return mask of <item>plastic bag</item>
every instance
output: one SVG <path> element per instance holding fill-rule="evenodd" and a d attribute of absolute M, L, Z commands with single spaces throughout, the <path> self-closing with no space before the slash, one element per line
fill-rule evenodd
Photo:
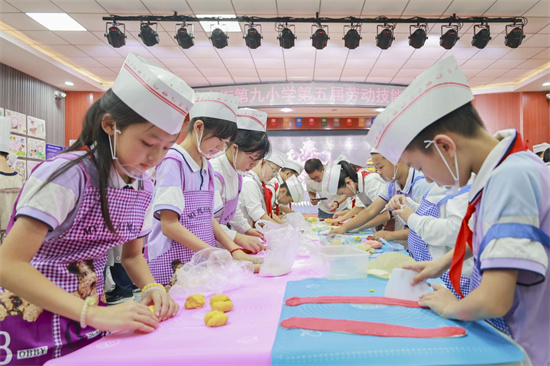
<path fill-rule="evenodd" d="M 270 221 L 258 220 L 256 227 L 258 231 L 263 233 L 267 243 L 267 255 L 260 269 L 259 276 L 279 276 L 290 272 L 295 259 L 301 245 L 301 234 L 291 226 L 287 224 L 281 225 Z"/>
<path fill-rule="evenodd" d="M 207 248 L 195 253 L 191 260 L 176 271 L 177 278 L 176 282 L 170 289 L 170 295 L 176 298 L 185 298 L 190 295 L 198 293 L 205 295 L 220 293 L 242 287 L 253 278 L 254 265 L 248 261 L 235 261 L 227 250 L 216 248 Z"/>
<path fill-rule="evenodd" d="M 298 230 L 301 234 L 305 236 L 309 239 L 314 240 L 318 239 L 316 233 L 314 232 L 301 213 L 297 212 L 293 212 L 285 215 L 283 219 L 286 223 Z"/>

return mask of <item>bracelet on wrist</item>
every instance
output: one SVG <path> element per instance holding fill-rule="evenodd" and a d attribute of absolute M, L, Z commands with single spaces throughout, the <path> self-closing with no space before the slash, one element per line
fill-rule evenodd
<path fill-rule="evenodd" d="M 236 248 L 232 250 L 231 249 L 230 254 L 233 255 L 233 253 L 240 250 L 240 251 L 244 251 L 243 248 Z"/>
<path fill-rule="evenodd" d="M 83 329 L 87 327 L 86 316 L 88 307 L 93 306 L 97 304 L 97 298 L 94 296 L 88 296 L 84 301 L 81 311 L 80 316 L 80 325 L 81 329 Z"/>
<path fill-rule="evenodd" d="M 148 292 L 154 289 L 166 291 L 164 286 L 162 284 L 158 283 L 150 283 L 143 287 L 141 291 L 142 296 L 143 296 Z"/>

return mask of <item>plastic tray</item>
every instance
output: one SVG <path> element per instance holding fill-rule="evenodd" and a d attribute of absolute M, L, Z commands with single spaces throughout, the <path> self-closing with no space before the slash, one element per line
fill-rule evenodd
<path fill-rule="evenodd" d="M 311 247 L 310 254 L 312 263 L 316 272 L 327 279 L 332 280 L 336 280 L 359 279 L 367 277 L 368 265 L 370 254 L 350 246 L 333 246 Z"/>

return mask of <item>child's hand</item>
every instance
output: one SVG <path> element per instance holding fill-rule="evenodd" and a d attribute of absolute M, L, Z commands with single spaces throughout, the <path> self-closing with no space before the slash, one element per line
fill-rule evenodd
<path fill-rule="evenodd" d="M 249 261 L 255 264 L 259 264 L 263 263 L 263 259 L 259 258 L 253 257 L 245 253 L 241 250 L 237 250 L 232 253 L 232 256 L 234 260 L 238 260 Z"/>
<path fill-rule="evenodd" d="M 420 281 L 431 278 L 438 278 L 447 270 L 445 262 L 440 258 L 436 260 L 430 261 L 417 262 L 413 264 L 404 265 L 403 268 L 413 270 L 420 273 L 412 279 L 411 285 L 413 286 L 419 283 Z"/>
<path fill-rule="evenodd" d="M 141 302 L 146 305 L 154 305 L 155 313 L 159 321 L 163 321 L 172 317 L 176 315 L 179 309 L 179 305 L 171 298 L 167 292 L 163 290 L 159 287 L 158 289 L 156 288 L 147 291 Z"/>
<path fill-rule="evenodd" d="M 406 204 L 406 197 L 402 195 L 394 195 L 386 205 L 387 210 L 396 210 L 402 208 L 400 207 Z"/>
<path fill-rule="evenodd" d="M 394 232 L 392 231 L 381 230 L 376 232 L 375 232 L 373 236 L 375 240 L 379 240 L 380 238 L 388 240 L 393 240 L 393 236 Z"/>
<path fill-rule="evenodd" d="M 262 239 L 263 240 L 265 240 L 265 238 L 263 234 L 256 229 L 255 228 L 251 228 L 245 232 L 246 235 L 258 237 Z"/>
<path fill-rule="evenodd" d="M 434 312 L 441 316 L 445 318 L 452 318 L 451 314 L 448 310 L 452 305 L 459 301 L 453 293 L 443 285 L 434 282 L 433 287 L 434 291 L 421 296 L 418 302 L 419 305 L 431 308 Z"/>
<path fill-rule="evenodd" d="M 235 243 L 237 244 L 248 251 L 253 254 L 256 254 L 265 249 L 264 248 L 264 247 L 260 241 L 259 238 L 251 236 L 241 234 L 237 234 L 235 237 Z"/>
<path fill-rule="evenodd" d="M 327 237 L 338 234 L 345 234 L 346 231 L 344 230 L 342 226 L 331 230 L 327 235 Z"/>
<path fill-rule="evenodd" d="M 338 209 L 339 205 L 340 204 L 336 201 L 335 201 L 331 203 L 329 207 L 329 211 L 332 212 L 336 211 Z"/>
<path fill-rule="evenodd" d="M 402 206 L 402 208 L 394 210 L 393 213 L 398 215 L 407 223 L 410 216 L 410 215 L 414 213 L 413 209 L 407 205 L 406 204 Z"/>
<path fill-rule="evenodd" d="M 345 215 L 347 213 L 344 211 L 339 211 L 335 213 L 334 212 L 333 219 L 336 219 L 340 217 Z"/>
<path fill-rule="evenodd" d="M 142 303 L 138 303 L 134 301 L 128 301 L 121 304 L 106 307 L 102 306 L 92 306 L 88 307 L 86 315 L 87 324 L 101 331 L 129 330 L 138 331 L 146 333 L 151 333 L 159 326 L 159 320 L 150 310 L 147 306 Z"/>

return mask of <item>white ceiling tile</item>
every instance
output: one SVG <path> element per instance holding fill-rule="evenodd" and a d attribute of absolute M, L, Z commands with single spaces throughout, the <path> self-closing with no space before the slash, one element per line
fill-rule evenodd
<path fill-rule="evenodd" d="M 277 0 L 277 5 L 279 16 L 294 16 L 315 17 L 315 13 L 319 11 L 320 1 L 318 0 L 302 0 L 298 1 L 294 0 Z"/>
<path fill-rule="evenodd" d="M 48 30 L 49 31 L 27 31 L 21 32 L 26 36 L 33 40 L 35 44 L 52 45 L 68 45 L 68 42 L 57 35 L 53 32 Z"/>
<path fill-rule="evenodd" d="M 475 75 L 475 77 L 479 76 L 484 77 L 491 77 L 496 78 L 501 76 L 505 74 L 507 70 L 506 69 L 502 69 L 490 67 L 489 68 L 483 69 Z"/>
<path fill-rule="evenodd" d="M 471 59 L 461 64 L 460 67 L 463 69 L 483 69 L 488 67 L 496 61 L 494 60 L 489 60 L 479 59 L 475 60 Z"/>
<path fill-rule="evenodd" d="M 392 79 L 392 77 L 374 76 L 369 76 L 368 78 L 367 76 L 366 82 L 379 83 L 390 83 Z"/>
<path fill-rule="evenodd" d="M 259 48 L 254 50 L 250 50 L 250 52 L 254 58 L 281 58 L 282 60 L 283 54 L 283 49 L 277 45 L 278 46 L 265 46 L 263 45 Z"/>
<path fill-rule="evenodd" d="M 202 74 L 210 80 L 211 77 L 226 77 L 224 78 L 230 77 L 230 75 L 227 69 L 223 68 L 214 68 L 204 67 L 200 64 L 197 65 Z"/>
<path fill-rule="evenodd" d="M 550 35 L 546 34 L 535 34 L 525 39 L 519 47 L 523 48 L 524 47 L 550 47 Z"/>
<path fill-rule="evenodd" d="M 502 57 L 506 59 L 511 58 L 517 58 L 528 59 L 538 54 L 542 51 L 544 50 L 544 48 L 540 48 L 522 47 L 521 45 L 516 49 L 512 49 L 509 53 Z"/>
<path fill-rule="evenodd" d="M 252 77 L 233 77 L 234 82 L 237 84 L 260 83 L 260 79 L 256 76 Z"/>
<path fill-rule="evenodd" d="M 106 22 L 102 20 L 102 16 L 108 16 L 108 13 L 99 14 L 95 13 L 91 14 L 88 13 L 84 14 L 76 14 L 70 14 L 76 21 L 89 31 L 100 31 L 104 33 L 106 32 Z M 121 28 L 122 31 L 125 30 Z"/>
<path fill-rule="evenodd" d="M 302 69 L 309 68 L 313 68 L 314 66 L 314 59 L 311 59 L 305 58 L 303 59 L 286 59 L 285 61 L 285 65 L 287 69 L 290 68 L 304 68 Z"/>
<path fill-rule="evenodd" d="M 178 46 L 173 46 L 169 45 L 165 46 L 160 44 L 151 48 L 150 51 L 155 57 L 160 58 L 180 58 L 187 59 L 183 49 L 182 49 Z"/>
<path fill-rule="evenodd" d="M 397 70 L 401 68 L 406 63 L 406 59 L 381 59 L 379 58 L 376 62 L 374 66 L 376 68 L 388 69 L 393 68 Z"/>
<path fill-rule="evenodd" d="M 120 69 L 122 66 L 124 62 L 124 58 L 122 57 L 113 58 L 107 57 L 96 57 L 95 60 L 109 68 L 114 69 Z"/>
<path fill-rule="evenodd" d="M 464 17 L 475 16 L 479 16 L 483 14 L 491 5 L 495 1 L 490 1 L 464 0 L 459 1 L 453 1 L 450 5 L 445 12 L 445 17 L 451 16 L 454 12 L 460 16 Z"/>
<path fill-rule="evenodd" d="M 198 67 L 201 68 L 217 68 L 222 69 L 226 72 L 226 68 L 222 61 L 219 57 L 215 57 L 217 58 L 198 59 L 200 58 L 192 58 L 193 63 Z"/>
<path fill-rule="evenodd" d="M 402 16 L 405 17 L 409 17 L 418 16 L 418 14 L 428 17 L 438 17 L 445 14 L 448 7 L 452 2 L 452 0 L 441 0 L 437 1 L 423 0 L 412 0 L 408 2 Z"/>
<path fill-rule="evenodd" d="M 453 55 L 458 59 L 462 60 L 469 59 L 479 52 L 479 49 L 478 49 L 474 47 L 465 48 L 461 48 L 457 47 L 450 50 L 446 50 L 446 51 L 442 57 L 447 57 L 451 55 Z"/>
<path fill-rule="evenodd" d="M 275 77 L 265 76 L 266 77 L 261 76 L 260 78 L 261 82 L 265 83 L 272 82 L 282 82 L 286 81 L 286 77 L 284 76 L 280 77 L 274 76 Z"/>
<path fill-rule="evenodd" d="M 12 6 L 23 12 L 62 12 L 62 10 L 50 1 L 23 0 L 8 0 L 7 3 Z"/>
<path fill-rule="evenodd" d="M 304 76 L 302 77 L 312 78 L 313 76 L 313 69 L 300 69 L 290 68 L 292 69 L 287 69 L 286 72 L 288 78 L 293 77 L 297 77 Z"/>
<path fill-rule="evenodd" d="M 252 58 L 248 57 L 249 58 L 224 58 L 223 60 L 224 64 L 228 67 L 235 68 L 250 68 L 250 69 L 254 68 L 254 63 Z M 241 56 L 245 56 L 247 55 L 243 55 Z"/>
<path fill-rule="evenodd" d="M 175 74 L 181 77 L 204 77 L 201 73 L 197 68 L 192 65 L 188 65 L 185 67 L 181 67 L 185 65 L 181 65 L 181 64 L 177 66 L 179 67 L 170 67 L 170 71 Z"/>
<path fill-rule="evenodd" d="M 100 68 L 104 66 L 94 59 L 89 57 L 85 57 L 87 58 L 69 58 L 68 61 L 77 65 L 78 66 L 86 68 Z"/>
<path fill-rule="evenodd" d="M 154 14 L 172 14 L 176 12 L 183 15 L 189 15 L 190 11 L 189 7 L 185 1 L 177 0 L 164 0 L 160 1 L 156 0 L 140 0 L 150 12 Z"/>
<path fill-rule="evenodd" d="M 200 76 L 186 76 L 181 78 L 191 87 L 197 87 L 208 86 L 211 84 L 204 77 Z"/>
<path fill-rule="evenodd" d="M 10 26 L 20 31 L 24 31 L 28 30 L 35 31 L 45 31 L 48 29 L 23 13 L 8 13 L 6 14 L 0 14 L 0 20 Z"/>
<path fill-rule="evenodd" d="M 87 54 L 80 50 L 76 47 L 71 45 L 50 45 L 45 48 L 47 48 L 52 51 L 56 54 L 64 58 L 71 57 L 89 57 Z"/>
<path fill-rule="evenodd" d="M 414 77 L 394 77 L 391 81 L 392 84 L 401 85 L 409 85 L 414 79 Z"/>
<path fill-rule="evenodd" d="M 320 17 L 325 17 L 329 15 L 329 13 L 331 17 L 347 17 L 351 16 L 355 17 L 359 17 L 363 8 L 365 1 L 363 0 L 341 0 L 337 1 L 321 1 Z"/>
<path fill-rule="evenodd" d="M 194 45 L 196 46 L 190 48 L 183 51 L 185 55 L 192 59 L 198 58 L 202 59 L 209 58 L 219 58 L 218 53 L 217 53 L 215 48 L 211 45 L 206 46 L 202 46 Z"/>
<path fill-rule="evenodd" d="M 233 85 L 235 84 L 233 79 L 230 77 L 208 77 L 207 75 L 207 79 L 211 85 L 219 85 L 217 86 L 226 85 Z"/>
<path fill-rule="evenodd" d="M 404 78 L 411 77 L 413 78 L 419 75 L 424 71 L 427 69 L 423 68 L 420 68 L 416 69 L 412 68 L 406 68 L 399 70 L 395 75 L 395 77 Z"/>
<path fill-rule="evenodd" d="M 233 7 L 230 0 L 218 0 L 214 1 L 194 0 L 187 0 L 192 12 L 196 15 L 209 14 L 235 14 Z"/>
<path fill-rule="evenodd" d="M 328 76 L 318 75 L 314 75 L 314 76 L 313 80 L 316 81 L 335 82 L 339 81 L 339 76 Z"/>
<path fill-rule="evenodd" d="M 536 4 L 540 0 L 525 0 L 517 1 L 503 0 L 499 0 L 494 3 L 483 15 L 488 16 L 517 16 L 522 14 L 526 12 Z"/>
<path fill-rule="evenodd" d="M 482 59 L 486 59 L 497 60 L 501 58 L 505 55 L 510 52 L 511 48 L 491 47 L 487 46 L 486 48 L 480 50 L 474 55 L 472 57 L 473 60 Z"/>
<path fill-rule="evenodd" d="M 470 84 L 471 87 L 476 87 L 488 84 L 492 82 L 496 79 L 494 78 L 474 78 L 470 80 L 468 80 Z"/>
<path fill-rule="evenodd" d="M 100 0 L 96 0 L 97 3 L 106 10 L 109 14 L 118 15 L 124 14 L 125 15 L 140 15 L 149 14 L 149 13 L 140 0 L 135 0 Z"/>
<path fill-rule="evenodd" d="M 532 57 L 534 59 L 543 59 L 550 60 L 550 48 L 548 48 L 544 50 Z"/>
<path fill-rule="evenodd" d="M 415 49 L 409 46 L 407 41 L 405 43 L 402 47 L 398 47 L 394 42 L 394 45 L 388 49 L 381 52 L 379 59 L 386 60 L 393 60 L 397 59 L 405 61 L 411 56 Z"/>
<path fill-rule="evenodd" d="M 362 69 L 349 69 L 347 68 L 342 71 L 341 77 L 361 77 L 366 78 L 370 72 L 370 68 Z"/>
<path fill-rule="evenodd" d="M 0 13 L 16 13 L 21 11 L 3 0 L 1 1 L 0 2 Z"/>
<path fill-rule="evenodd" d="M 353 50 L 350 50 L 348 57 L 348 59 L 377 59 L 379 56 L 382 50 L 376 46 L 368 45 L 363 42 L 359 47 Z"/>
<path fill-rule="evenodd" d="M 257 77 L 257 74 L 255 70 L 253 69 L 248 68 L 244 69 L 240 69 L 231 68 L 229 71 L 230 75 L 234 77 Z"/>
<path fill-rule="evenodd" d="M 429 64 L 429 62 L 440 59 L 444 55 L 446 51 L 441 47 L 422 47 L 421 49 L 415 50 L 413 54 L 411 55 L 410 60 L 426 60 L 426 64 Z"/>
<path fill-rule="evenodd" d="M 127 42 L 126 46 L 119 48 L 114 49 L 117 53 L 125 57 L 131 52 L 138 54 L 143 57 L 150 58 L 154 57 L 152 55 L 147 48 L 149 48 L 141 44 L 134 41 L 134 42 L 131 43 Z"/>
<path fill-rule="evenodd" d="M 361 82 L 361 83 L 365 81 L 365 77 L 359 76 L 342 76 L 340 79 L 340 81 L 345 82 Z"/>
<path fill-rule="evenodd" d="M 490 67 L 492 68 L 505 69 L 512 69 L 518 66 L 526 60 L 522 59 L 517 59 L 519 58 L 512 59 L 508 59 L 504 58 L 494 62 Z"/>
<path fill-rule="evenodd" d="M 103 78 L 108 78 L 114 80 L 118 73 L 110 69 L 103 67 L 87 67 L 87 70 L 96 75 Z"/>
<path fill-rule="evenodd" d="M 345 60 L 347 57 L 350 50 L 344 47 L 343 43 L 337 42 L 339 43 L 331 43 L 329 40 L 327 47 L 321 50 L 317 50 L 316 54 L 317 60 L 322 59 L 338 59 Z"/>
<path fill-rule="evenodd" d="M 75 45 L 101 45 L 105 44 L 103 40 L 98 39 L 94 34 L 89 32 L 67 31 L 57 31 L 53 32 L 68 42 Z"/>
<path fill-rule="evenodd" d="M 233 5 L 237 14 L 241 16 L 243 15 L 254 16 L 273 16 L 277 14 L 277 9 L 276 0 L 264 0 L 260 1 L 254 0 L 232 0 Z"/>
<path fill-rule="evenodd" d="M 324 77 L 329 76 L 337 79 L 339 78 L 341 74 L 341 70 L 334 69 L 320 68 L 316 68 L 314 72 L 314 77 L 316 78 L 322 76 Z"/>
<path fill-rule="evenodd" d="M 389 77 L 393 78 L 396 75 L 397 71 L 396 69 L 389 69 L 377 68 L 376 65 L 370 70 L 369 76 Z"/>
<path fill-rule="evenodd" d="M 539 68 L 548 63 L 549 63 L 550 60 L 546 59 L 530 59 L 519 65 L 520 69 L 521 68 L 538 69 Z"/>
<path fill-rule="evenodd" d="M 108 45 L 102 45 L 100 46 L 79 46 L 78 48 L 82 51 L 86 53 L 89 57 L 94 57 L 115 58 L 120 57 L 120 56 L 115 50 L 115 49 Z"/>
<path fill-rule="evenodd" d="M 318 68 L 332 68 L 340 70 L 343 68 L 346 61 L 345 59 L 328 59 L 320 58 L 319 53 L 315 62 L 315 67 Z"/>
<path fill-rule="evenodd" d="M 377 61 L 374 59 L 347 59 L 344 68 L 345 70 L 362 69 L 370 70 L 374 65 Z"/>
<path fill-rule="evenodd" d="M 473 77 L 479 73 L 481 69 L 462 69 L 462 71 L 468 80 L 469 79 Z"/>
<path fill-rule="evenodd" d="M 435 64 L 436 60 L 412 59 L 412 58 L 408 60 L 400 71 L 402 71 L 408 69 L 424 69 L 424 70 L 430 67 L 434 64 Z"/>
<path fill-rule="evenodd" d="M 515 78 L 519 78 L 527 75 L 533 71 L 529 69 L 518 68 L 514 68 L 516 69 L 512 69 L 508 70 L 504 75 L 503 73 L 503 77 Z"/>
<path fill-rule="evenodd" d="M 286 74 L 284 69 L 280 68 L 281 69 L 277 68 L 278 69 L 258 69 L 257 71 L 260 76 L 260 77 L 264 78 L 265 77 L 285 77 Z"/>
<path fill-rule="evenodd" d="M 307 58 L 312 59 L 315 57 L 315 53 L 316 49 L 311 46 L 307 47 L 294 47 L 290 49 L 284 49 L 283 51 L 285 59 L 296 59 Z"/>
<path fill-rule="evenodd" d="M 550 2 L 543 0 L 541 0 L 531 8 L 525 13 L 524 12 L 523 16 L 528 17 L 535 17 L 547 15 L 550 15 Z"/>
<path fill-rule="evenodd" d="M 244 40 L 241 42 L 239 42 L 239 46 L 232 46 L 226 47 L 222 49 L 217 50 L 219 55 L 222 59 L 250 57 L 250 55 L 249 48 L 244 45 Z"/>
<path fill-rule="evenodd" d="M 281 58 L 255 58 L 254 60 L 256 68 L 259 69 L 275 69 L 279 68 L 283 69 L 285 64 L 283 59 Z"/>
<path fill-rule="evenodd" d="M 362 13 L 362 17 L 376 17 L 382 15 L 389 17 L 400 16 L 403 11 L 409 0 L 370 0 L 366 2 L 366 3 Z"/>
<path fill-rule="evenodd" d="M 105 11 L 97 2 L 93 1 L 82 0 L 78 1 L 72 0 L 50 0 L 66 13 L 76 13 L 74 14 L 68 14 L 72 17 L 77 19 L 73 16 L 78 15 L 85 13 L 91 13 L 102 14 L 102 16 L 107 15 Z"/>
<path fill-rule="evenodd" d="M 539 17 L 531 16 L 533 17 L 528 17 L 528 23 L 524 28 L 524 32 L 527 34 L 540 32 L 546 28 L 547 28 L 550 22 L 550 19 L 547 17 Z M 549 2 L 545 1 L 541 1 L 541 3 L 546 3 L 548 7 Z M 545 13 L 550 14 L 550 10 L 549 10 Z M 538 15 L 545 14 L 543 13 L 542 13 Z"/>

